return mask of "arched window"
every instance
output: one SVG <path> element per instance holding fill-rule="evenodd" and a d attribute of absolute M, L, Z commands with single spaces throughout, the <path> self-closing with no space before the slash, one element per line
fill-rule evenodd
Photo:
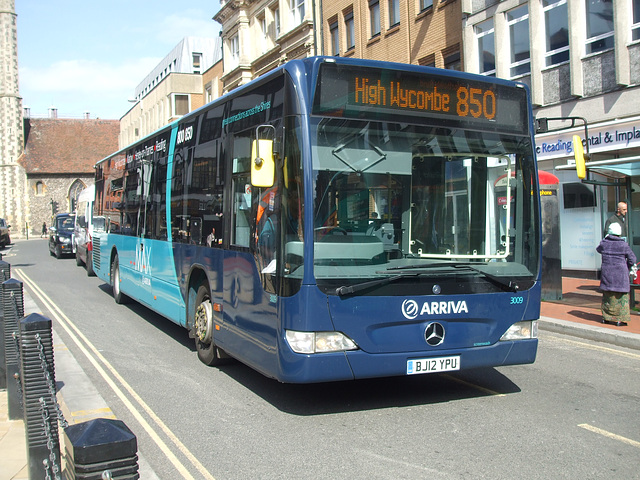
<path fill-rule="evenodd" d="M 44 185 L 42 181 L 37 181 L 35 185 L 35 192 L 36 196 L 43 196 L 44 194 Z"/>
<path fill-rule="evenodd" d="M 80 180 L 76 179 L 72 184 L 69 190 L 68 199 L 68 203 L 70 208 L 68 212 L 74 212 L 76 208 L 77 204 L 77 200 L 79 195 L 87 186 Z"/>

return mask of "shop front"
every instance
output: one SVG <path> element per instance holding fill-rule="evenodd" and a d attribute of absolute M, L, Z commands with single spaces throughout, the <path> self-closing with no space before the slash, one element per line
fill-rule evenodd
<path fill-rule="evenodd" d="M 612 121 L 589 124 L 585 142 L 585 130 L 583 126 L 536 135 L 536 146 L 539 170 L 552 173 L 558 177 L 560 185 L 559 202 L 559 217 L 561 241 L 561 262 L 563 275 L 587 278 L 599 278 L 600 256 L 594 251 L 603 236 L 604 225 L 609 216 L 614 215 L 618 202 L 625 201 L 629 205 L 626 220 L 629 233 L 627 240 L 640 259 L 640 115 Z M 577 177 L 573 155 L 572 137 L 575 133 L 579 135 L 590 154 L 587 164 L 587 177 L 582 181 Z"/>

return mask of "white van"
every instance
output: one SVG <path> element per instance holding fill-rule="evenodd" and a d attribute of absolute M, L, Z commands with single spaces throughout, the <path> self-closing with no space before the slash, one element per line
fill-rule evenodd
<path fill-rule="evenodd" d="M 77 203 L 73 243 L 76 259 L 77 266 L 85 265 L 87 273 L 90 277 L 95 275 L 93 268 L 92 257 L 92 237 L 94 229 L 93 216 L 93 206 L 95 195 L 95 187 L 92 185 L 83 190 L 78 197 Z"/>

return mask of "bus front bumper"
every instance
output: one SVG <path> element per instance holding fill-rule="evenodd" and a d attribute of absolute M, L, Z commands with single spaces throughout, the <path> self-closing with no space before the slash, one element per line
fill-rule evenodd
<path fill-rule="evenodd" d="M 360 350 L 342 352 L 306 355 L 296 354 L 289 350 L 281 356 L 280 373 L 276 376 L 279 381 L 287 383 L 310 383 L 408 375 L 412 365 L 418 360 L 422 361 L 432 359 L 444 364 L 441 360 L 449 359 L 448 366 L 460 370 L 534 363 L 537 354 L 538 338 L 513 341 L 501 341 L 491 345 L 459 350 L 431 350 L 418 352 L 404 353 L 371 354 Z M 426 374 L 430 370 L 421 370 Z M 414 370 L 410 373 L 421 373 Z"/>

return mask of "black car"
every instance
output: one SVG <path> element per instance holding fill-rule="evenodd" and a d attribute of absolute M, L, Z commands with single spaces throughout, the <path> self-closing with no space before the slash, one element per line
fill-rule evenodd
<path fill-rule="evenodd" d="M 7 224 L 6 220 L 0 217 L 0 248 L 3 248 L 11 243 L 10 234 L 9 228 L 12 227 Z"/>
<path fill-rule="evenodd" d="M 69 255 L 73 254 L 73 249 L 72 236 L 74 232 L 75 216 L 68 213 L 61 213 L 56 215 L 53 221 L 52 227 L 49 228 L 49 250 L 51 255 L 55 255 L 58 259 L 65 255 Z"/>

